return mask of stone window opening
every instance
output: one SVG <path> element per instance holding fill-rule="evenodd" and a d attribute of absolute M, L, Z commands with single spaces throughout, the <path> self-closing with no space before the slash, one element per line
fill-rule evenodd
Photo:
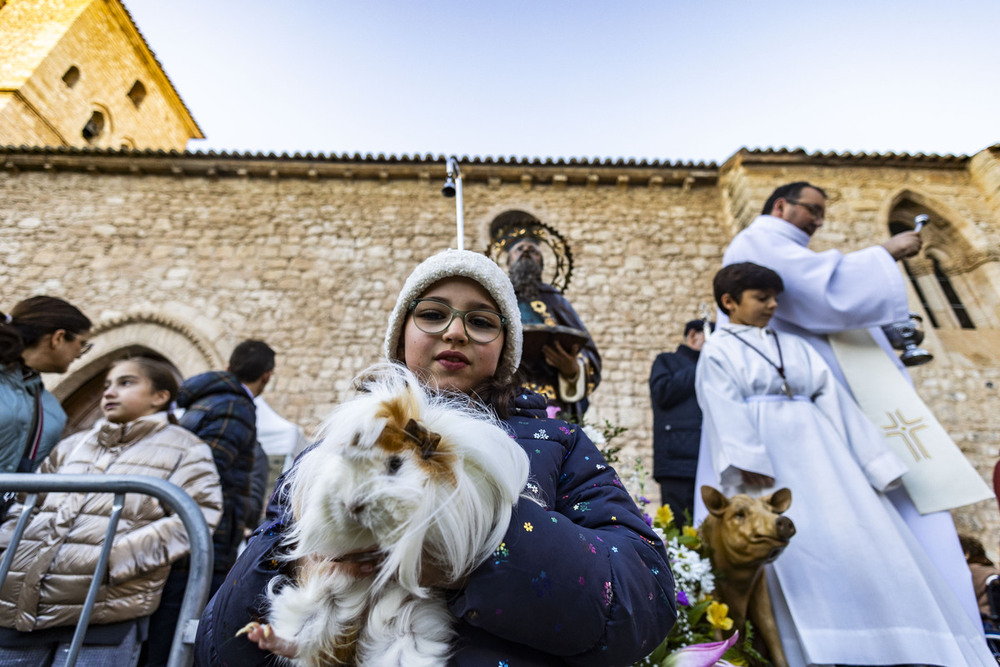
<path fill-rule="evenodd" d="M 940 261 L 932 255 L 931 259 L 934 275 L 951 310 L 962 329 L 976 329 L 968 312 L 951 282 L 942 269 Z"/>
<path fill-rule="evenodd" d="M 90 142 L 101 134 L 104 129 L 105 123 L 104 115 L 99 111 L 94 111 L 88 121 L 83 128 L 81 134 L 86 141 Z"/>
<path fill-rule="evenodd" d="M 66 71 L 62 77 L 63 81 L 68 88 L 73 88 L 79 80 L 80 76 L 80 71 L 77 66 L 73 65 Z"/>
<path fill-rule="evenodd" d="M 146 89 L 140 80 L 136 80 L 127 94 L 127 95 L 137 109 L 146 97 Z"/>
<path fill-rule="evenodd" d="M 973 320 L 981 315 L 970 282 L 973 278 L 966 268 L 973 253 L 969 244 L 950 217 L 936 210 L 932 203 L 918 193 L 905 192 L 900 194 L 889 211 L 889 232 L 894 235 L 914 228 L 917 215 L 927 215 L 928 220 L 922 229 L 923 249 L 919 254 L 900 262 L 925 315 L 927 324 L 935 329 L 969 330 L 977 328 Z M 971 309 L 963 298 L 972 298 Z"/>
<path fill-rule="evenodd" d="M 941 328 L 932 308 L 929 304 L 926 296 L 909 262 L 904 259 L 901 263 L 906 274 L 928 318 L 928 322 L 934 329 Z"/>

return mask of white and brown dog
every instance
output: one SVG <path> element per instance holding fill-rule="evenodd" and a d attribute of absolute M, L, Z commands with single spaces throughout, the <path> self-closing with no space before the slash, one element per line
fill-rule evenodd
<path fill-rule="evenodd" d="M 447 662 L 453 637 L 453 619 L 439 591 L 421 585 L 421 574 L 433 571 L 436 579 L 454 583 L 465 577 L 499 546 L 528 475 L 528 456 L 497 421 L 483 411 L 451 398 L 428 393 L 408 370 L 397 364 L 385 364 L 368 369 L 358 381 L 363 393 L 338 407 L 325 423 L 322 441 L 298 461 L 287 488 L 294 520 L 288 539 L 290 560 L 296 563 L 294 576 L 271 581 L 267 632 L 289 641 L 295 648 L 294 665 L 395 665 L 439 667 Z M 338 562 L 365 559 L 376 554 L 381 564 L 372 575 L 360 578 L 345 572 Z"/>

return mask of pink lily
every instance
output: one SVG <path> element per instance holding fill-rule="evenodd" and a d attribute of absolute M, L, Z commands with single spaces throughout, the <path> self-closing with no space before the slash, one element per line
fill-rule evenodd
<path fill-rule="evenodd" d="M 725 641 L 691 645 L 680 649 L 672 653 L 662 662 L 660 667 L 724 667 L 732 664 L 727 661 L 723 661 L 722 657 L 728 649 L 732 647 L 738 640 L 739 632 L 735 633 Z"/>

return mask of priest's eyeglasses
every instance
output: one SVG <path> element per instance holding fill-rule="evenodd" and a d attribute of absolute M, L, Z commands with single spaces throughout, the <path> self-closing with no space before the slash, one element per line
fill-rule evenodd
<path fill-rule="evenodd" d="M 480 343 L 489 343 L 496 339 L 502 332 L 506 324 L 506 318 L 500 314 L 491 310 L 479 310 L 461 311 L 453 308 L 442 302 L 431 299 L 418 299 L 411 302 L 408 309 L 413 315 L 413 320 L 418 329 L 432 335 L 444 333 L 450 326 L 456 316 L 462 319 L 466 335 L 473 341 Z"/>
<path fill-rule="evenodd" d="M 825 216 L 825 208 L 819 204 L 808 203 L 789 199 L 785 199 L 789 204 L 801 206 L 807 210 L 815 219 L 823 219 Z"/>

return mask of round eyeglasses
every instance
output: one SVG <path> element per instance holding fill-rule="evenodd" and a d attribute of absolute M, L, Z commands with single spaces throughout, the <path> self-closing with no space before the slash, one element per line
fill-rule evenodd
<path fill-rule="evenodd" d="M 481 310 L 459 311 L 439 301 L 428 299 L 419 299 L 411 302 L 408 309 L 413 315 L 413 320 L 418 329 L 425 333 L 434 335 L 442 333 L 448 329 L 456 316 L 462 319 L 466 335 L 473 341 L 480 343 L 489 343 L 496 339 L 502 332 L 506 324 L 506 318 L 496 312 L 489 310 Z"/>

